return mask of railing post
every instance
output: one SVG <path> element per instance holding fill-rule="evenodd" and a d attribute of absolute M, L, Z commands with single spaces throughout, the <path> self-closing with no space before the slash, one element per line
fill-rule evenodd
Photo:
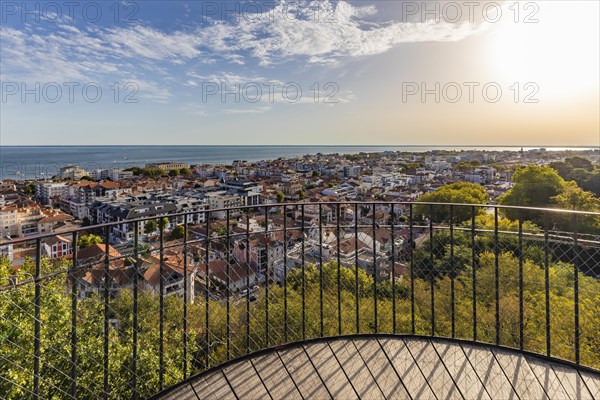
<path fill-rule="evenodd" d="M 108 318 L 109 310 L 109 285 L 110 281 L 109 268 L 109 260 L 110 226 L 105 226 L 105 242 L 104 273 L 104 328 L 103 332 L 104 340 L 104 358 L 103 379 L 104 377 L 103 386 L 103 396 L 106 400 L 109 396 L 109 322 Z"/>
<path fill-rule="evenodd" d="M 519 348 L 522 352 L 524 349 L 524 296 L 523 257 L 523 220 L 522 213 L 520 210 L 518 220 L 518 251 L 519 273 Z"/>
<path fill-rule="evenodd" d="M 338 335 L 342 335 L 342 323 L 341 300 L 341 270 L 340 247 L 340 203 L 337 203 L 336 218 L 336 231 L 337 253 L 337 289 L 338 323 Z"/>
<path fill-rule="evenodd" d="M 395 266 L 396 262 L 395 257 L 395 246 L 394 223 L 394 219 L 395 215 L 394 208 L 394 203 L 391 203 L 390 231 L 391 235 L 391 259 L 392 293 L 392 331 L 394 334 L 397 332 L 396 309 L 396 283 Z"/>
<path fill-rule="evenodd" d="M 472 266 L 472 300 L 473 302 L 472 307 L 473 329 L 473 341 L 477 341 L 477 277 L 476 273 L 477 269 L 476 256 L 476 244 L 475 237 L 476 233 L 475 228 L 475 219 L 476 211 L 475 206 L 471 206 L 471 238 L 472 258 L 471 262 Z"/>
<path fill-rule="evenodd" d="M 266 346 L 268 347 L 270 342 L 269 337 L 269 273 L 269 259 L 268 255 L 269 251 L 269 243 L 268 236 L 269 232 L 268 221 L 268 206 L 264 206 L 265 224 L 265 235 L 264 239 L 265 247 L 265 269 L 266 267 L 265 276 L 265 319 L 266 323 L 265 328 L 265 338 Z"/>
<path fill-rule="evenodd" d="M 302 336 L 304 341 L 306 338 L 306 312 L 305 291 L 306 287 L 305 272 L 305 206 L 303 203 L 301 206 L 301 231 L 302 235 L 301 250 L 301 265 L 302 285 L 302 289 L 301 293 L 302 299 Z"/>
<path fill-rule="evenodd" d="M 377 286 L 378 280 L 377 265 L 376 242 L 376 221 L 375 217 L 376 207 L 375 203 L 373 203 L 372 208 L 372 236 L 373 266 L 373 270 L 374 284 L 373 288 L 374 294 L 374 333 L 378 333 L 378 304 L 377 293 L 378 295 Z"/>
<path fill-rule="evenodd" d="M 432 274 L 430 278 L 431 310 L 431 336 L 435 336 L 435 283 L 435 276 L 432 270 Z M 430 265 L 432 269 L 434 265 L 433 244 L 434 237 L 433 234 L 433 205 L 430 203 L 429 208 L 430 213 L 429 214 L 429 250 Z"/>
<path fill-rule="evenodd" d="M 188 250 L 187 246 L 188 236 L 188 214 L 184 214 L 183 251 L 183 257 L 184 271 L 183 282 L 184 286 L 183 291 L 183 333 L 182 337 L 183 345 L 183 376 L 184 380 L 187 379 L 187 372 L 188 366 L 187 355 L 188 349 L 187 316 L 188 308 L 187 310 L 188 296 Z"/>
<path fill-rule="evenodd" d="M 132 398 L 136 399 L 138 395 L 137 390 L 137 362 L 138 354 L 137 356 L 138 338 L 137 336 L 138 332 L 138 281 L 140 272 L 138 267 L 139 257 L 139 224 L 136 220 L 134 223 L 134 263 L 133 286 L 133 316 L 132 361 Z"/>
<path fill-rule="evenodd" d="M 355 308 L 356 325 L 356 333 L 359 334 L 360 332 L 359 307 L 359 274 L 358 267 L 359 269 L 358 254 L 358 205 L 356 202 L 355 205 L 354 232 L 355 254 L 355 303 L 356 309 Z"/>
<path fill-rule="evenodd" d="M 210 366 L 210 349 L 209 318 L 210 298 L 209 294 L 210 288 L 210 279 L 209 275 L 210 271 L 209 266 L 210 228 L 210 212 L 208 209 L 205 214 L 206 220 L 206 232 L 205 255 L 205 367 L 207 370 Z"/>
<path fill-rule="evenodd" d="M 287 281 L 287 213 L 286 206 L 284 203 L 283 208 L 283 245 L 284 251 L 283 258 L 284 256 L 283 267 L 283 273 L 284 305 L 284 340 L 286 344 L 288 341 L 288 316 Z"/>
<path fill-rule="evenodd" d="M 34 365 L 34 372 L 33 391 L 34 399 L 39 399 L 40 362 L 41 330 L 40 322 L 41 318 L 41 239 L 37 238 L 36 241 L 36 254 L 35 277 L 34 310 L 34 355 L 33 359 Z"/>
<path fill-rule="evenodd" d="M 159 388 L 162 392 L 164 388 L 164 232 L 166 223 L 162 217 L 159 221 L 160 223 L 160 233 L 159 264 L 159 274 L 160 278 L 159 283 Z"/>
<path fill-rule="evenodd" d="M 72 398 L 77 399 L 77 302 L 78 298 L 77 283 L 77 250 L 78 232 L 74 230 L 72 238 L 72 253 L 71 282 L 71 372 L 71 379 L 70 394 Z"/>
<path fill-rule="evenodd" d="M 575 360 L 576 364 L 580 364 L 580 325 L 579 292 L 579 266 L 580 260 L 578 244 L 578 237 L 577 214 L 572 214 L 573 234 L 573 246 L 574 258 L 573 263 L 574 283 L 574 330 Z"/>
<path fill-rule="evenodd" d="M 413 203 L 409 203 L 409 238 L 410 246 L 409 244 L 410 266 L 411 271 L 410 274 L 411 300 L 411 332 L 414 336 L 415 332 L 415 302 L 414 279 L 414 245 L 413 216 Z"/>
<path fill-rule="evenodd" d="M 494 248 L 495 278 L 495 332 L 496 336 L 495 339 L 496 345 L 500 345 L 500 307 L 499 270 L 499 247 L 498 224 L 498 208 L 496 205 L 494 208 Z"/>
<path fill-rule="evenodd" d="M 319 212 L 319 296 L 320 318 L 320 337 L 324 337 L 324 321 L 323 298 L 323 254 L 322 250 L 323 244 L 322 221 L 323 212 L 322 211 L 322 205 L 320 202 L 318 206 Z"/>
<path fill-rule="evenodd" d="M 454 247 L 455 243 L 454 242 L 454 206 L 450 204 L 450 226 L 449 224 L 450 232 L 450 274 L 451 296 L 451 337 L 455 339 L 455 274 L 455 270 Z"/>
<path fill-rule="evenodd" d="M 230 301 L 231 284 L 230 273 L 231 273 L 230 266 L 231 261 L 230 256 L 230 211 L 228 208 L 226 211 L 226 352 L 227 360 L 230 360 L 231 356 L 230 345 L 231 338 Z"/>
<path fill-rule="evenodd" d="M 246 278 L 246 285 L 247 289 L 246 294 L 246 353 L 250 353 L 250 303 L 249 299 L 250 293 L 250 220 L 249 222 L 250 209 L 247 209 L 246 218 Z M 256 281 L 256 272 L 255 274 L 255 283 Z"/>
<path fill-rule="evenodd" d="M 546 331 L 546 354 L 549 358 L 551 355 L 551 331 L 550 298 L 549 275 L 549 218 L 548 213 L 544 213 L 544 267 L 545 297 L 545 309 Z"/>

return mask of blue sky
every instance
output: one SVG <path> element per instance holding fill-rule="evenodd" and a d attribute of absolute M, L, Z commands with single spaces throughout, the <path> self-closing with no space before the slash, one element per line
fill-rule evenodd
<path fill-rule="evenodd" d="M 513 6 L 514 2 L 498 2 L 501 12 L 483 2 L 470 10 L 466 2 L 456 2 L 457 8 L 446 8 L 446 2 L 359 1 L 265 1 L 3 2 L 0 29 L 2 97 L 1 144 L 435 144 L 598 145 L 598 34 L 598 3 L 594 1 L 570 2 L 530 2 L 536 7 Z M 499 101 L 490 102 L 480 90 L 491 82 L 504 93 Z M 406 96 L 409 89 L 434 89 L 440 84 L 437 94 Z M 477 82 L 474 101 L 468 100 L 466 82 Z M 463 92 L 459 101 L 453 102 L 456 87 Z M 523 102 L 527 95 L 539 101 L 532 103 Z M 563 134 L 568 127 L 577 131 L 569 136 Z M 527 18 L 538 22 L 525 24 Z"/>

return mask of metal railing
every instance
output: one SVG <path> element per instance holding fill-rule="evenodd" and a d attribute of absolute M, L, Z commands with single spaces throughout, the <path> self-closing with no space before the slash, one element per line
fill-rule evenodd
<path fill-rule="evenodd" d="M 531 208 L 431 203 L 341 202 L 337 203 L 285 203 L 202 211 L 205 223 L 191 226 L 185 213 L 115 222 L 29 238 L 21 238 L 0 244 L 4 256 L 0 264 L 0 393 L 7 398 L 134 398 L 149 396 L 212 366 L 261 349 L 312 338 L 364 333 L 411 334 L 472 340 L 558 358 L 595 369 L 600 369 L 600 281 L 600 213 Z M 84 248 L 77 245 L 83 235 L 93 233 L 103 241 Z M 125 229 L 133 231 L 133 239 L 117 242 L 114 237 Z M 163 219 L 174 221 L 185 216 L 181 229 Z M 147 227 L 152 219 L 158 221 L 156 230 Z M 66 249 L 59 256 L 58 243 Z"/>

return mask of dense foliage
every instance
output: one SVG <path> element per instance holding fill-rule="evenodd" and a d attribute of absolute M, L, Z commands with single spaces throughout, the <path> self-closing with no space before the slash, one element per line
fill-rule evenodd
<path fill-rule="evenodd" d="M 499 274 L 500 340 L 503 345 L 517 347 L 519 342 L 519 266 L 522 259 L 524 311 L 524 348 L 530 351 L 545 353 L 545 312 L 544 251 L 535 237 L 540 228 L 525 223 L 524 254 L 519 254 L 517 223 L 501 219 L 498 247 L 494 246 L 492 233 L 484 233 L 493 223 L 493 215 L 477 216 L 475 236 L 469 228 L 470 221 L 455 227 L 452 247 L 448 229 L 441 230 L 415 250 L 413 261 L 406 260 L 406 269 L 393 284 L 391 280 L 376 282 L 362 269 L 339 267 L 334 263 L 326 263 L 321 270 L 313 264 L 289 272 L 287 289 L 271 283 L 268 294 L 269 335 L 267 344 L 266 327 L 266 289 L 261 288 L 257 301 L 249 303 L 250 319 L 246 314 L 246 300 L 236 295 L 231 296 L 230 332 L 232 357 L 286 341 L 284 295 L 287 290 L 287 341 L 330 335 L 373 332 L 375 325 L 374 314 L 375 293 L 378 301 L 378 332 L 393 332 L 395 318 L 397 333 L 410 333 L 412 329 L 410 265 L 414 267 L 414 320 L 416 334 L 431 334 L 431 290 L 435 291 L 435 335 L 452 336 L 452 312 L 451 289 L 454 285 L 455 337 L 470 339 L 473 334 L 473 267 L 476 274 L 478 340 L 495 343 L 495 288 L 496 254 Z M 1 345 L 0 392 L 7 398 L 30 398 L 33 381 L 34 283 L 27 284 L 6 288 L 0 292 L 0 329 Z M 70 382 L 71 297 L 69 279 L 62 273 L 43 280 L 41 284 L 41 392 L 43 398 L 67 398 Z M 76 313 L 78 344 L 77 384 L 79 398 L 90 398 L 102 393 L 104 310 L 104 299 L 101 292 L 79 300 Z M 552 356 L 574 360 L 574 267 L 560 247 L 554 247 L 548 258 L 551 318 Z M 109 299 L 109 383 L 111 397 L 122 398 L 131 396 L 133 317 L 133 291 L 128 287 Z M 146 288 L 139 289 L 137 386 L 141 397 L 155 393 L 159 386 L 159 295 Z M 579 280 L 581 363 L 600 369 L 600 281 L 580 273 Z M 166 386 L 176 383 L 183 378 L 183 300 L 176 296 L 166 296 L 164 306 L 164 373 Z M 188 373 L 200 371 L 206 367 L 205 301 L 201 290 L 193 304 L 188 304 Z M 211 298 L 209 302 L 209 354 L 211 366 L 225 360 L 227 333 L 225 299 Z M 8 284 L 8 277 L 15 273 L 7 258 L 0 259 L 0 285 Z M 20 281 L 31 279 L 35 265 L 30 259 L 16 272 Z M 43 273 L 64 270 L 68 265 L 43 261 Z M 321 331 L 321 303 L 324 317 Z"/>
<path fill-rule="evenodd" d="M 568 181 L 575 181 L 579 187 L 586 191 L 593 192 L 596 196 L 600 196 L 600 165 L 594 166 L 588 159 L 581 157 L 570 157 L 561 162 L 554 162 L 549 165 L 555 169 L 562 178 Z"/>
<path fill-rule="evenodd" d="M 430 193 L 425 194 L 419 198 L 419 202 L 440 203 L 475 204 L 486 204 L 489 200 L 489 196 L 484 187 L 477 184 L 465 182 L 460 182 L 443 186 Z M 435 221 L 450 221 L 450 206 L 439 206 L 433 207 L 418 204 L 415 208 L 415 212 L 417 216 L 430 217 L 431 208 L 433 215 L 432 219 Z M 454 221 L 464 221 L 471 218 L 473 210 L 469 207 L 454 207 Z M 475 208 L 474 213 L 481 213 L 481 208 Z"/>
<path fill-rule="evenodd" d="M 548 207 L 582 211 L 600 211 L 600 201 L 593 194 L 582 189 L 573 181 L 566 181 L 552 168 L 548 166 L 542 166 L 531 165 L 517 170 L 513 177 L 514 186 L 505 194 L 498 199 L 500 204 L 511 206 Z M 596 234 L 600 232 L 600 218 L 590 216 L 580 217 L 578 221 L 574 221 L 568 218 L 547 214 L 545 218 L 550 219 L 555 226 L 566 231 L 572 230 L 576 222 L 580 232 Z M 542 226 L 548 222 L 540 212 L 514 209 L 504 209 L 504 214 L 514 220 L 520 218 L 532 221 Z"/>

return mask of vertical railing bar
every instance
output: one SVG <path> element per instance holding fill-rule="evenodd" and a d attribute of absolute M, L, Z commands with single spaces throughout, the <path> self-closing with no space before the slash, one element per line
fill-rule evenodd
<path fill-rule="evenodd" d="M 231 261 L 230 254 L 230 211 L 228 208 L 226 211 L 226 352 L 227 360 L 231 360 L 231 352 L 230 345 L 231 339 L 230 302 L 230 288 L 231 284 L 230 275 L 231 271 L 230 266 Z"/>
<path fill-rule="evenodd" d="M 266 290 L 265 297 L 265 318 L 266 323 L 265 328 L 266 346 L 269 347 L 269 283 L 270 278 L 269 263 L 269 256 L 268 258 L 269 250 L 269 234 L 268 211 L 268 206 L 264 206 L 265 218 L 265 241 L 264 239 L 265 247 L 265 264 L 266 269 L 265 274 L 265 286 Z"/>
<path fill-rule="evenodd" d="M 340 246 L 340 203 L 337 203 L 336 216 L 336 233 L 337 255 L 337 286 L 338 326 L 338 335 L 342 335 L 342 323 L 341 300 L 341 269 Z"/>
<path fill-rule="evenodd" d="M 134 263 L 133 286 L 133 316 L 132 349 L 132 398 L 136 400 L 138 396 L 137 389 L 137 375 L 138 341 L 137 333 L 138 335 L 138 281 L 140 272 L 138 268 L 139 246 L 139 221 L 134 221 Z"/>
<path fill-rule="evenodd" d="M 320 202 L 318 206 L 319 214 L 319 299 L 320 321 L 320 337 L 324 337 L 324 321 L 323 298 L 323 254 L 322 250 L 323 246 L 322 218 L 323 214 L 322 208 L 322 204 Z"/>
<path fill-rule="evenodd" d="M 109 282 L 110 278 L 109 271 L 109 258 L 110 226 L 105 226 L 105 242 L 104 273 L 104 310 L 103 317 L 104 321 L 103 338 L 103 354 L 104 358 L 103 371 L 103 396 L 106 400 L 109 395 L 109 323 L 108 319 L 109 307 Z"/>
<path fill-rule="evenodd" d="M 288 318 L 287 279 L 287 211 L 285 203 L 283 206 L 283 246 L 284 252 L 283 256 L 284 258 L 283 267 L 284 269 L 283 274 L 284 304 L 284 340 L 286 344 L 288 341 Z"/>
<path fill-rule="evenodd" d="M 39 237 L 36 241 L 36 257 L 35 274 L 34 313 L 34 356 L 33 360 L 34 366 L 33 394 L 35 399 L 39 398 L 40 361 L 41 329 L 40 323 L 41 317 L 41 240 Z"/>
<path fill-rule="evenodd" d="M 250 211 L 249 207 L 246 211 L 246 272 L 246 286 L 247 288 L 246 295 L 246 353 L 250 353 L 250 220 Z M 255 283 L 256 281 L 256 273 L 255 275 Z"/>
<path fill-rule="evenodd" d="M 409 203 L 409 243 L 410 265 L 411 270 L 410 275 L 411 297 L 411 332 L 414 336 L 415 332 L 415 309 L 414 274 L 414 242 L 413 219 L 413 203 Z"/>
<path fill-rule="evenodd" d="M 164 388 L 164 231 L 166 228 L 167 222 L 166 223 L 163 216 L 160 220 L 159 267 L 159 320 L 159 388 L 162 392 Z"/>
<path fill-rule="evenodd" d="M 450 280 L 451 289 L 450 287 L 451 295 L 451 337 L 455 338 L 456 334 L 455 329 L 455 322 L 456 318 L 455 313 L 455 270 L 454 247 L 455 246 L 454 239 L 454 206 L 450 204 L 450 223 L 449 227 L 450 231 Z"/>
<path fill-rule="evenodd" d="M 378 281 L 377 265 L 376 242 L 376 216 L 375 214 L 376 210 L 376 206 L 373 202 L 372 209 L 372 237 L 373 265 L 374 283 L 373 287 L 374 295 L 374 333 L 378 333 L 378 304 L 377 293 L 378 295 L 377 286 Z"/>
<path fill-rule="evenodd" d="M 573 242 L 574 260 L 573 264 L 574 280 L 574 327 L 575 363 L 579 365 L 580 363 L 580 332 L 579 287 L 579 270 L 580 256 L 578 246 L 578 237 L 577 214 L 572 214 L 573 232 Z"/>
<path fill-rule="evenodd" d="M 524 305 L 523 303 L 524 299 L 523 264 L 523 220 L 522 213 L 520 210 L 518 220 L 518 250 L 519 272 L 519 348 L 522 352 L 524 348 Z"/>
<path fill-rule="evenodd" d="M 183 248 L 183 255 L 184 273 L 183 280 L 184 284 L 183 293 L 183 333 L 182 337 L 183 343 L 183 376 L 184 380 L 187 379 L 187 364 L 188 366 L 187 357 L 187 342 L 188 336 L 187 329 L 187 319 L 188 287 L 188 250 L 187 246 L 188 234 L 188 214 L 184 214 L 184 219 Z"/>
<path fill-rule="evenodd" d="M 209 266 L 209 258 L 210 236 L 210 211 L 207 210 L 205 214 L 206 232 L 205 260 L 205 367 L 207 370 L 210 366 L 210 345 L 209 322 L 209 302 L 210 298 L 209 293 L 210 289 Z"/>
<path fill-rule="evenodd" d="M 394 224 L 395 212 L 394 207 L 394 203 L 392 203 L 390 208 L 391 212 L 390 228 L 391 236 L 391 248 L 392 256 L 391 254 L 392 278 L 392 332 L 395 334 L 397 331 L 396 308 L 396 285 L 395 266 L 396 262 L 395 257 L 395 245 Z"/>
<path fill-rule="evenodd" d="M 500 283 L 499 274 L 499 244 L 498 211 L 498 207 L 494 207 L 494 252 L 495 274 L 495 332 L 496 336 L 495 339 L 496 345 L 500 345 L 500 294 L 499 281 Z"/>
<path fill-rule="evenodd" d="M 70 394 L 72 398 L 76 399 L 77 389 L 77 303 L 78 297 L 76 272 L 77 268 L 77 257 L 78 255 L 77 250 L 78 232 L 74 230 L 72 238 L 72 267 L 71 280 L 72 278 L 71 287 L 71 372 L 71 379 Z"/>
<path fill-rule="evenodd" d="M 304 341 L 306 338 L 306 312 L 305 291 L 306 287 L 305 270 L 305 207 L 303 203 L 301 206 L 301 230 L 302 234 L 301 251 L 301 265 L 302 285 L 302 289 L 301 293 L 302 297 L 302 336 Z"/>
<path fill-rule="evenodd" d="M 358 277 L 359 273 L 358 268 L 359 268 L 358 255 L 358 205 L 359 204 L 355 203 L 354 231 L 355 256 L 355 303 L 356 333 L 359 334 L 360 332 L 359 306 L 359 294 Z"/>
<path fill-rule="evenodd" d="M 431 312 L 431 336 L 435 336 L 435 282 L 434 284 L 435 278 L 432 270 L 432 275 L 430 278 Z M 433 209 L 433 204 L 429 204 L 429 250 L 430 264 L 433 268 L 434 263 L 433 246 Z"/>
<path fill-rule="evenodd" d="M 476 237 L 475 222 L 476 210 L 475 206 L 471 206 L 471 254 L 472 258 L 471 262 L 472 270 L 472 300 L 473 302 L 472 307 L 473 329 L 473 341 L 477 341 L 477 278 L 476 273 L 477 269 L 476 256 L 476 247 L 475 235 Z"/>
<path fill-rule="evenodd" d="M 549 234 L 548 230 L 549 226 L 549 218 L 548 213 L 544 213 L 544 262 L 545 300 L 545 308 L 546 330 L 546 354 L 549 358 L 551 355 L 551 329 L 550 303 L 549 270 Z"/>

